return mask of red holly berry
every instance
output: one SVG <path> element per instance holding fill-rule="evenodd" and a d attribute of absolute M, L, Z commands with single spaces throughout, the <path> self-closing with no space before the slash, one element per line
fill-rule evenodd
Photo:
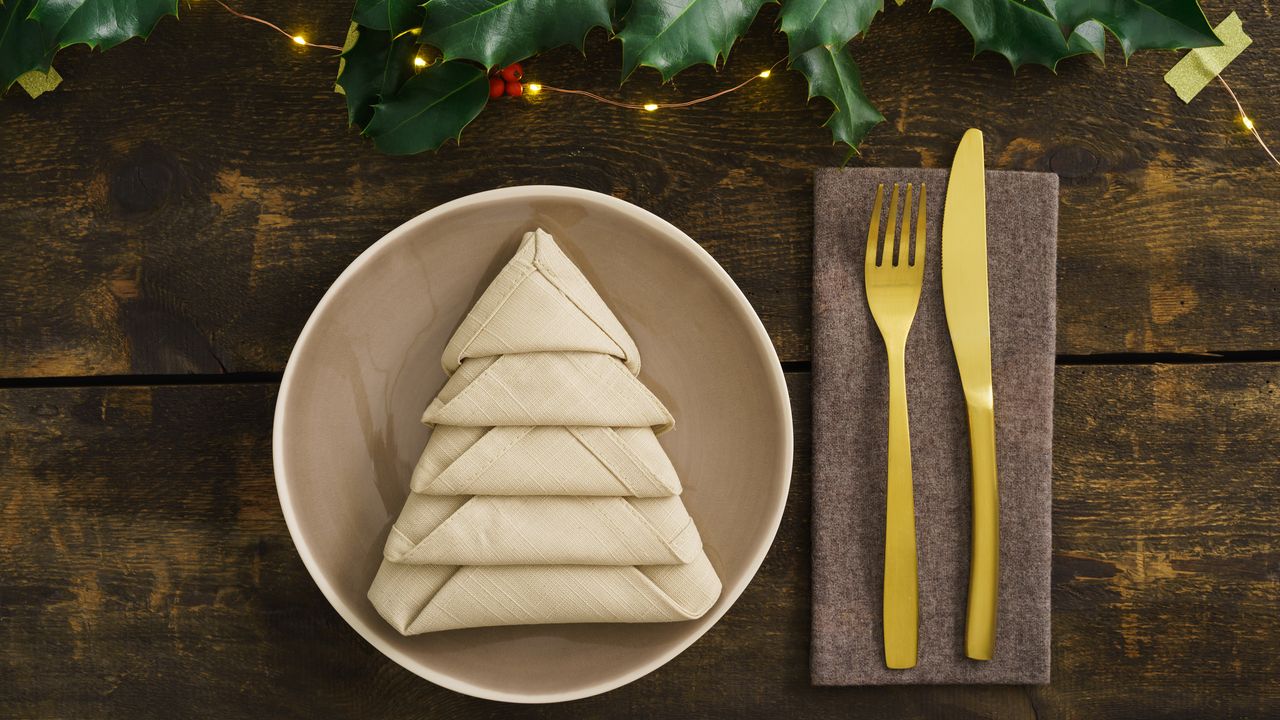
<path fill-rule="evenodd" d="M 505 85 L 506 95 L 516 97 L 521 96 L 523 91 L 523 87 L 521 83 L 517 81 L 508 81 Z"/>
<path fill-rule="evenodd" d="M 506 89 L 506 84 L 502 78 L 497 76 L 489 78 L 489 97 L 492 99 L 502 97 Z"/>
<path fill-rule="evenodd" d="M 515 81 L 521 80 L 523 76 L 522 66 L 518 63 L 515 63 L 501 70 L 501 77 L 509 83 Z"/>

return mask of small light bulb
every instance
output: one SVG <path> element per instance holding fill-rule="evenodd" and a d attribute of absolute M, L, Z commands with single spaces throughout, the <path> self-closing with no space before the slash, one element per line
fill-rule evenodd
<path fill-rule="evenodd" d="M 414 66 L 420 68 L 427 66 L 427 61 L 420 56 L 415 56 L 413 60 Z"/>
<path fill-rule="evenodd" d="M 759 77 L 762 78 L 769 78 L 771 74 L 771 70 L 767 69 L 759 73 Z"/>
<path fill-rule="evenodd" d="M 643 105 L 643 109 L 649 112 L 652 112 L 657 110 L 659 106 L 655 103 L 650 102 Z"/>
<path fill-rule="evenodd" d="M 1255 126 L 1253 120 L 1246 115 L 1242 115 L 1241 119 L 1245 128 L 1248 130 L 1253 130 Z"/>
<path fill-rule="evenodd" d="M 293 35 L 292 38 L 293 42 L 299 45 L 306 45 L 307 43 L 306 39 L 300 35 Z"/>
<path fill-rule="evenodd" d="M 528 83 L 525 87 L 526 91 L 531 94 L 536 94 L 541 91 L 542 87 L 539 83 Z"/>

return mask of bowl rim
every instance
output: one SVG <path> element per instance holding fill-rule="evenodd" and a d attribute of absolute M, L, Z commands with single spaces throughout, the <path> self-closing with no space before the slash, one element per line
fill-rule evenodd
<path fill-rule="evenodd" d="M 607 692 L 639 679 L 666 664 L 706 634 L 736 602 L 758 572 L 776 536 L 786 506 L 794 460 L 793 420 L 785 375 L 771 339 L 758 314 L 729 274 L 705 249 L 677 227 L 653 213 L 618 197 L 580 188 L 554 185 L 520 185 L 473 193 L 431 208 L 393 229 L 360 253 L 340 274 L 313 309 L 292 348 L 279 387 L 273 419 L 273 467 L 278 498 L 293 544 L 311 577 L 332 607 L 362 638 L 395 663 L 426 680 L 456 692 L 485 699 L 516 703 L 551 703 L 582 699 Z M 731 586 L 724 587 L 719 608 L 700 619 L 706 627 L 658 657 L 606 681 L 579 690 L 544 693 L 515 693 L 476 685 L 421 665 L 413 658 L 384 642 L 369 624 L 357 617 L 326 577 L 302 534 L 293 511 L 283 451 L 287 430 L 286 398 L 292 397 L 293 380 L 300 353 L 315 330 L 318 320 L 368 262 L 400 239 L 441 216 L 478 204 L 549 197 L 606 206 L 679 241 L 693 251 L 693 255 L 729 292 L 731 299 L 749 317 L 755 331 L 750 341 L 770 359 L 771 386 L 767 388 L 782 411 L 783 432 L 778 435 L 779 450 L 783 455 L 782 490 L 765 532 L 760 533 L 749 569 Z"/>

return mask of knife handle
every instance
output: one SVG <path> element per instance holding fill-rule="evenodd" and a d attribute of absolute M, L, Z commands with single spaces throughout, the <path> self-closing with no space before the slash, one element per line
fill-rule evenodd
<path fill-rule="evenodd" d="M 966 656 L 976 660 L 992 659 L 995 639 L 999 569 L 999 497 L 997 480 L 994 411 L 988 395 L 987 403 L 968 404 L 968 416 L 972 464 L 972 505 L 971 552 L 966 634 Z"/>
<path fill-rule="evenodd" d="M 917 660 L 918 611 L 917 590 L 917 558 L 914 513 L 910 441 L 905 378 L 904 348 L 898 347 L 888 352 L 889 386 L 889 410 L 884 583 L 883 588 L 883 628 L 886 666 L 895 670 L 915 667 Z"/>

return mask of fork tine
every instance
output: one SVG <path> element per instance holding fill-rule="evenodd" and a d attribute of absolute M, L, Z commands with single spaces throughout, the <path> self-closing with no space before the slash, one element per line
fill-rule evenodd
<path fill-rule="evenodd" d="M 918 201 L 918 212 L 915 247 L 912 258 L 912 266 L 923 267 L 925 257 L 926 245 L 926 187 L 923 182 L 920 187 L 920 193 Z"/>
<path fill-rule="evenodd" d="M 868 269 L 877 265 L 877 249 L 879 237 L 879 226 L 883 197 L 884 185 L 880 184 L 877 189 L 870 221 L 866 253 L 865 265 Z"/>
<path fill-rule="evenodd" d="M 895 183 L 893 187 L 885 230 L 883 252 L 881 256 L 883 265 L 895 265 L 894 258 L 895 228 L 897 217 L 899 198 L 899 184 Z"/>
<path fill-rule="evenodd" d="M 907 183 L 901 222 L 901 229 L 895 249 L 894 260 L 894 266 L 909 266 L 911 215 L 913 192 L 913 184 Z"/>

